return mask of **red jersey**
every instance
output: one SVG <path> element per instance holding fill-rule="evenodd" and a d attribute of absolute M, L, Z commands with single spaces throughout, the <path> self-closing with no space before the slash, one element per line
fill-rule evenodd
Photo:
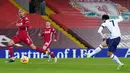
<path fill-rule="evenodd" d="M 30 27 L 29 21 L 27 16 L 22 17 L 24 18 L 20 18 L 20 20 L 16 23 L 20 23 L 21 25 L 22 26 L 18 26 L 18 30 L 17 35 L 23 36 L 27 36 L 28 35 L 28 31 L 29 25 Z"/>
<path fill-rule="evenodd" d="M 41 36 L 45 37 L 44 38 L 44 42 L 51 42 L 52 41 L 52 37 L 54 33 L 55 35 L 55 41 L 57 38 L 57 34 L 55 30 L 56 29 L 49 27 L 51 28 L 44 28 L 42 34 L 41 32 Z"/>

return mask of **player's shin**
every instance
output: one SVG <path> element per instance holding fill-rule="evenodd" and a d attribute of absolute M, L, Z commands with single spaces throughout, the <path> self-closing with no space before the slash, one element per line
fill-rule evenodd
<path fill-rule="evenodd" d="M 49 54 L 48 56 L 48 62 L 52 61 L 51 60 L 51 56 Z"/>
<path fill-rule="evenodd" d="M 120 62 L 120 61 L 116 55 L 113 54 L 109 57 L 118 64 L 117 70 L 120 70 L 124 65 L 124 64 Z"/>
<path fill-rule="evenodd" d="M 8 63 L 15 62 L 14 56 L 13 47 L 12 46 L 8 46 L 9 51 L 10 59 L 6 61 Z"/>
<path fill-rule="evenodd" d="M 123 65 L 122 64 L 116 55 L 113 54 L 109 57 L 114 61 L 119 65 Z"/>
<path fill-rule="evenodd" d="M 54 58 L 54 61 L 56 64 L 57 60 L 57 59 L 53 52 L 51 52 L 49 53 L 52 58 Z"/>
<path fill-rule="evenodd" d="M 51 61 L 51 57 L 49 48 L 48 48 L 44 50 L 46 53 L 47 58 L 48 56 L 48 61 L 49 63 Z"/>
<path fill-rule="evenodd" d="M 92 53 L 88 54 L 88 58 L 93 56 L 94 55 L 98 53 L 102 50 L 103 47 L 101 45 L 95 49 Z"/>
<path fill-rule="evenodd" d="M 50 52 L 49 55 L 53 58 L 55 58 L 55 56 L 53 52 Z"/>
<path fill-rule="evenodd" d="M 10 58 L 13 58 L 14 56 L 13 47 L 12 46 L 8 46 L 8 47 Z"/>

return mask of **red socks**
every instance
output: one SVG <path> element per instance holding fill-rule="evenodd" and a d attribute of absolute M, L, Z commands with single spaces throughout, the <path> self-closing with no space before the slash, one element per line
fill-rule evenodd
<path fill-rule="evenodd" d="M 46 53 L 43 49 L 38 46 L 37 45 L 36 50 L 39 50 L 37 51 L 41 52 L 45 54 Z"/>
<path fill-rule="evenodd" d="M 53 52 L 51 52 L 49 53 L 52 58 L 55 58 L 55 56 Z"/>
<path fill-rule="evenodd" d="M 37 50 L 45 54 L 46 54 L 46 51 L 41 48 L 38 46 L 37 45 L 36 50 Z M 49 55 L 53 58 L 55 58 L 55 56 L 53 52 L 50 52 Z"/>
<path fill-rule="evenodd" d="M 14 55 L 13 48 L 12 46 L 8 46 L 9 54 L 11 59 Z"/>

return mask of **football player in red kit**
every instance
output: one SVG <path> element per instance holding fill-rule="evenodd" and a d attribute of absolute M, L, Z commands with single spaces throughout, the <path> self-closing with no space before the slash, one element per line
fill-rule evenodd
<path fill-rule="evenodd" d="M 16 24 L 17 28 L 18 26 L 18 31 L 14 37 L 8 42 L 8 46 L 10 58 L 8 61 L 9 62 L 14 62 L 15 61 L 14 56 L 13 47 L 12 46 L 17 43 L 23 42 L 27 44 L 33 49 L 38 50 L 40 52 L 44 53 L 45 55 L 45 51 L 41 48 L 37 46 L 34 45 L 33 42 L 29 36 L 28 31 L 29 26 L 30 28 L 30 24 L 28 18 L 21 9 L 18 11 L 18 14 L 20 18 L 19 20 Z"/>
<path fill-rule="evenodd" d="M 51 27 L 51 25 L 50 21 L 46 21 L 46 27 L 42 29 L 44 30 L 40 33 L 39 32 L 39 36 L 44 38 L 44 43 L 43 48 L 46 53 L 49 57 L 52 56 L 50 57 L 54 58 L 54 61 L 56 64 L 57 60 L 57 59 L 53 52 L 51 52 L 49 48 L 50 48 L 50 44 L 52 43 L 52 39 L 53 33 L 55 35 L 54 42 L 58 41 L 57 40 L 57 34 L 54 28 Z M 50 61 L 50 58 L 49 59 L 48 61 Z"/>

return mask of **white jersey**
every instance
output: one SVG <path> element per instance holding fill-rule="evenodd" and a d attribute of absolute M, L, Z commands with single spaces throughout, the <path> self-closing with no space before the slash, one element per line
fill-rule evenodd
<path fill-rule="evenodd" d="M 119 19 L 109 19 L 105 21 L 105 22 L 100 25 L 103 27 L 107 27 L 110 33 L 110 37 L 111 39 L 119 37 L 121 37 L 121 34 L 120 29 L 118 25 L 118 22 L 124 21 L 123 20 L 122 16 L 119 16 Z"/>

